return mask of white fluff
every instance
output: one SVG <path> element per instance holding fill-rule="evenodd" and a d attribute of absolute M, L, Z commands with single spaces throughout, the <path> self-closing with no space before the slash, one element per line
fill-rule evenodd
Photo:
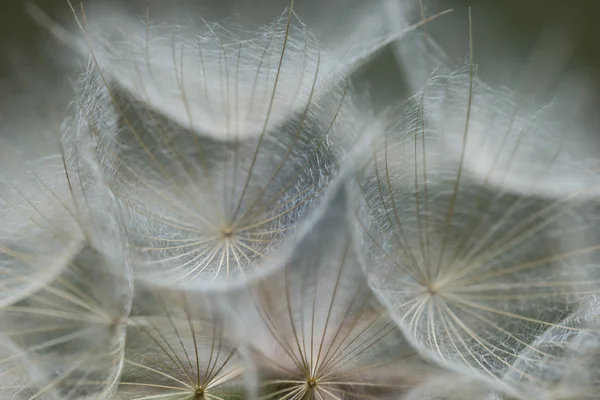
<path fill-rule="evenodd" d="M 359 137 L 367 120 L 354 107 L 345 87 L 327 77 L 327 53 L 308 50 L 313 42 L 309 34 L 290 11 L 284 20 L 278 19 L 274 28 L 265 30 L 255 43 L 236 42 L 253 51 L 264 52 L 273 59 L 262 61 L 267 70 L 260 70 L 251 105 L 254 110 L 250 115 L 262 124 L 258 135 L 246 135 L 258 126 L 232 122 L 229 140 L 225 142 L 196 132 L 193 127 L 163 112 L 146 98 L 141 99 L 117 82 L 113 84 L 101 63 L 92 62 L 80 82 L 77 136 L 90 151 L 85 158 L 109 188 L 118 205 L 123 228 L 128 239 L 138 277 L 154 284 L 189 283 L 210 288 L 217 281 L 252 277 L 262 269 L 279 268 L 284 261 L 294 233 L 310 225 L 328 184 L 336 180 L 346 144 Z M 234 33 L 215 25 L 209 25 L 209 39 L 206 49 L 226 44 Z M 191 112 L 205 112 L 207 103 L 212 118 L 231 118 L 226 108 L 211 109 L 221 101 L 189 105 Z M 239 76 L 214 56 L 210 61 L 224 79 Z M 273 118 L 276 107 L 286 107 L 298 100 L 303 106 L 281 119 Z M 250 54 L 240 54 L 240 74 L 245 63 L 262 62 Z M 240 85 L 240 96 L 248 90 L 246 78 L 234 81 L 230 94 Z M 278 90 L 291 84 L 295 89 L 279 98 Z M 195 49 L 183 48 L 184 58 L 194 57 Z M 297 34 L 304 34 L 301 46 L 293 36 Z M 280 46 L 280 51 L 271 52 L 273 46 Z M 316 57 L 305 63 L 304 56 Z M 222 47 L 213 51 L 222 56 Z"/>
<path fill-rule="evenodd" d="M 468 103 L 470 88 L 468 72 L 463 70 L 428 86 L 422 96 L 428 116 L 433 120 L 446 149 L 459 162 L 467 110 L 470 106 L 469 136 L 464 158 L 464 168 L 476 179 L 501 191 L 533 196 L 543 196 L 551 198 L 583 197 L 596 197 L 600 191 L 600 161 L 597 156 L 600 144 L 589 124 L 580 115 L 565 111 L 565 101 L 577 103 L 585 97 L 581 92 L 574 89 L 552 103 L 537 109 L 534 102 L 525 100 L 507 90 L 492 89 L 480 80 L 474 78 L 472 89 L 472 104 Z"/>
<path fill-rule="evenodd" d="M 6 87 L 6 93 L 12 95 L 9 100 L 3 101 L 0 113 L 0 307 L 21 300 L 37 290 L 58 275 L 82 246 L 84 236 L 81 228 L 77 223 L 60 153 L 58 142 L 60 120 L 39 92 L 47 90 L 56 92 L 56 103 L 66 105 L 70 95 L 69 86 L 22 72 L 36 84 L 35 88 L 29 86 L 13 88 L 13 94 Z M 23 117 L 24 110 L 31 114 Z"/>
<path fill-rule="evenodd" d="M 392 45 L 400 69 L 412 94 L 422 93 L 420 99 L 428 110 L 426 118 L 437 125 L 436 129 L 443 132 L 446 149 L 454 154 L 457 162 L 461 155 L 462 138 L 467 107 L 471 110 L 468 146 L 465 153 L 464 168 L 476 178 L 501 190 L 522 194 L 557 198 L 572 195 L 580 197 L 597 196 L 600 188 L 600 162 L 597 156 L 600 146 L 596 133 L 598 122 L 592 110 L 596 100 L 593 79 L 582 71 L 565 70 L 565 66 L 574 46 L 574 27 L 564 20 L 559 24 L 545 27 L 526 66 L 522 58 L 510 51 L 506 54 L 482 48 L 491 40 L 500 41 L 495 30 L 492 38 L 480 39 L 490 34 L 481 23 L 473 22 L 478 29 L 469 32 L 475 59 L 473 83 L 471 89 L 469 74 L 465 68 L 455 72 L 455 64 L 437 42 L 450 43 L 464 37 L 469 29 L 465 11 L 456 10 L 451 16 L 423 25 Z M 411 22 L 429 16 L 433 9 L 441 9 L 446 4 L 435 1 L 423 1 L 405 2 L 397 0 L 387 0 L 385 4 L 389 24 L 397 30 L 409 26 Z M 480 63 L 484 66 L 482 71 L 494 85 L 478 77 L 477 67 Z M 470 105 L 468 100 L 470 89 L 473 93 Z M 512 50 L 517 46 L 501 43 Z M 464 27 L 456 26 L 458 21 L 464 21 Z M 439 81 L 438 76 L 449 77 Z"/>
<path fill-rule="evenodd" d="M 55 392 L 62 399 L 98 398 L 110 399 L 119 378 L 123 359 L 125 324 L 131 302 L 131 288 L 122 265 L 112 263 L 116 260 L 107 259 L 92 248 L 86 247 L 55 280 L 28 298 L 18 303 L 0 308 L 0 333 L 14 342 L 24 350 L 18 356 L 0 359 L 0 364 L 13 360 L 24 363 L 38 371 L 41 376 L 31 398 L 37 398 L 48 392 Z"/>
<path fill-rule="evenodd" d="M 528 347 L 524 348 L 519 356 L 507 371 L 503 379 L 520 392 L 519 397 L 525 399 L 550 399 L 554 400 L 574 398 L 587 400 L 597 398 L 600 388 L 600 338 L 599 333 L 600 321 L 598 308 L 599 304 L 596 296 L 589 296 L 581 307 L 563 319 L 559 324 L 551 327 L 535 339 Z"/>
<path fill-rule="evenodd" d="M 245 398 L 250 368 L 243 358 L 237 342 L 214 315 L 213 306 L 197 300 L 192 301 L 180 293 L 170 294 L 145 293 L 139 289 L 133 312 L 128 324 L 123 373 L 115 399 L 128 400 L 154 398 L 184 399 L 207 398 L 212 399 L 227 398 L 238 399 Z"/>
<path fill-rule="evenodd" d="M 222 309 L 227 313 L 241 342 L 246 345 L 259 374 L 263 399 L 295 397 L 299 399 L 375 398 L 398 395 L 436 371 L 426 366 L 377 302 L 366 282 L 353 247 L 346 211 L 346 201 L 343 194 L 337 196 L 323 216 L 315 226 L 315 230 L 300 243 L 285 269 L 275 272 L 264 280 L 251 284 L 247 291 L 240 291 L 226 302 L 221 302 Z"/>
<path fill-rule="evenodd" d="M 595 205 L 586 201 L 588 196 L 566 193 L 557 199 L 530 196 L 491 184 L 469 169 L 471 141 L 478 142 L 478 119 L 486 110 L 481 102 L 467 114 L 468 102 L 462 116 L 453 113 L 451 118 L 428 119 L 429 114 L 438 112 L 445 102 L 453 100 L 455 80 L 464 81 L 464 74 L 438 78 L 418 96 L 401 108 L 393 108 L 383 117 L 389 123 L 382 136 L 373 139 L 365 166 L 359 167 L 357 184 L 349 190 L 357 199 L 357 228 L 371 285 L 416 347 L 440 364 L 474 377 L 505 386 L 501 378 L 522 349 L 549 327 L 556 326 L 589 294 L 598 293 L 600 234 Z M 473 91 L 473 105 L 477 101 L 478 91 Z"/>

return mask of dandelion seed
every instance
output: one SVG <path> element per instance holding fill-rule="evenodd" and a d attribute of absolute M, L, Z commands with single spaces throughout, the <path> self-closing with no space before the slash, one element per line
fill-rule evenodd
<path fill-rule="evenodd" d="M 203 19 L 197 23 L 179 18 L 176 23 L 162 15 L 174 12 L 158 10 L 159 23 L 151 22 L 155 13 L 148 7 L 145 24 L 140 22 L 138 16 L 100 11 L 86 19 L 86 27 L 95 57 L 107 80 L 129 93 L 133 98 L 199 135 L 221 140 L 235 141 L 248 137 L 256 137 L 279 127 L 296 114 L 303 114 L 308 103 L 330 91 L 386 44 L 415 28 L 407 25 L 403 31 L 384 32 L 383 13 L 379 4 L 360 4 L 353 8 L 338 2 L 320 4 L 318 13 L 305 2 L 299 2 L 300 13 L 307 14 L 308 25 L 296 15 L 295 3 L 291 0 L 289 10 L 277 17 L 271 10 L 282 11 L 281 4 L 253 4 L 238 18 L 230 16 L 247 7 L 242 1 L 224 21 L 214 22 Z M 348 16 L 347 23 L 355 22 L 351 29 L 345 24 L 325 22 L 327 9 Z M 211 14 L 210 7 L 200 15 Z"/>
<path fill-rule="evenodd" d="M 0 309 L 0 332 L 23 350 L 0 360 L 0 365 L 19 363 L 17 376 L 27 377 L 29 369 L 40 371 L 32 382 L 32 394 L 28 399 L 45 399 L 51 393 L 56 393 L 56 398 L 65 399 L 88 398 L 109 399 L 114 391 L 120 372 L 123 359 L 125 324 L 131 302 L 131 288 L 121 264 L 111 264 L 115 259 L 106 259 L 92 247 L 85 247 L 69 265 L 67 269 L 52 282 L 29 297 L 17 303 Z"/>
<path fill-rule="evenodd" d="M 124 333 L 123 324 L 128 313 L 131 300 L 131 276 L 121 240 L 116 231 L 116 222 L 100 181 L 95 180 L 89 165 L 79 162 L 84 153 L 74 145 L 72 136 L 61 137 L 60 120 L 61 105 L 66 106 L 73 94 L 71 83 L 67 84 L 63 80 L 70 67 L 56 71 L 46 65 L 35 65 L 36 73 L 25 68 L 14 73 L 17 78 L 27 77 L 31 86 L 19 87 L 11 104 L 2 104 L 3 135 L 0 156 L 2 171 L 0 183 L 0 343 L 2 350 L 0 356 L 0 397 L 15 399 L 109 399 L 120 371 Z M 27 118 L 20 118 L 24 109 L 28 112 Z M 60 64 L 70 64 L 66 58 Z"/>
<path fill-rule="evenodd" d="M 421 1 L 411 10 L 396 0 L 333 0 L 324 4 L 291 1 L 285 13 L 274 0 L 240 4 L 236 0 L 218 4 L 189 4 L 182 8 L 156 2 L 140 20 L 124 7 L 104 5 L 78 13 L 69 1 L 79 35 L 71 34 L 30 3 L 28 13 L 79 56 L 89 56 L 68 115 L 48 147 L 37 136 L 54 130 L 47 117 L 32 111 L 42 123 L 23 124 L 29 135 L 1 139 L 0 172 L 0 397 L 18 400 L 149 399 L 194 400 L 256 399 L 273 400 L 409 399 L 556 400 L 596 398 L 600 376 L 597 295 L 600 290 L 597 160 L 594 140 L 555 111 L 561 108 L 531 106 L 507 90 L 493 90 L 478 78 L 473 57 L 472 28 L 468 69 L 450 72 L 444 53 L 429 36 L 427 23 L 446 12 L 430 17 Z M 376 121 L 349 82 L 352 73 L 384 46 L 410 33 L 407 43 L 394 43 L 393 51 L 406 70 L 411 92 L 425 80 L 425 88 L 402 105 L 393 105 Z M 171 19 L 174 14 L 196 10 L 210 10 L 197 19 Z M 23 129 L 6 118 L 9 136 Z M 422 21 L 409 26 L 414 9 Z"/>
<path fill-rule="evenodd" d="M 246 390 L 245 383 L 246 365 L 233 338 L 228 336 L 222 324 L 217 318 L 213 318 L 214 313 L 210 308 L 201 307 L 197 301 L 190 302 L 185 295 L 175 294 L 171 295 L 153 295 L 149 303 L 147 297 L 140 301 L 139 309 L 135 310 L 129 322 L 123 376 L 116 399 L 152 399 L 156 398 L 198 400 L 244 399 Z"/>
<path fill-rule="evenodd" d="M 469 139 L 464 154 L 463 166 L 473 177 L 501 190 L 529 196 L 559 197 L 568 192 L 581 192 L 581 196 L 597 196 L 600 179 L 600 162 L 596 156 L 600 147 L 595 131 L 597 123 L 592 122 L 590 105 L 594 100 L 592 90 L 594 83 L 582 72 L 559 73 L 574 45 L 574 32 L 566 23 L 547 27 L 533 50 L 532 59 L 519 75 L 512 77 L 507 86 L 516 90 L 490 87 L 474 73 L 471 85 L 469 74 L 456 74 L 451 67 L 452 63 L 444 51 L 433 39 L 426 23 L 393 45 L 398 62 L 411 90 L 411 94 L 421 92 L 421 88 L 428 86 L 427 95 L 422 96 L 422 100 L 429 109 L 426 118 L 444 132 L 445 150 L 454 154 L 457 163 L 462 153 L 464 118 L 468 106 L 472 115 L 469 127 Z M 404 4 L 396 0 L 389 0 L 386 5 L 390 22 L 397 26 L 408 26 L 411 14 L 426 19 L 426 4 L 420 0 Z M 504 55 L 494 60 L 500 75 L 516 68 L 512 64 L 519 58 Z M 433 76 L 448 76 L 444 83 L 430 85 Z M 488 65 L 487 76 L 494 65 Z M 550 94 L 548 88 L 557 86 Z M 470 92 L 474 93 L 469 104 Z M 547 99 L 543 105 L 540 99 Z"/>
<path fill-rule="evenodd" d="M 144 106 L 160 112 L 173 121 L 197 134 L 220 140 L 236 141 L 249 137 L 256 137 L 267 131 L 278 128 L 288 118 L 297 112 L 301 113 L 314 93 L 332 89 L 330 71 L 334 62 L 326 52 L 322 54 L 316 40 L 292 13 L 253 35 L 232 23 L 225 25 L 204 21 L 197 29 L 174 26 L 150 26 L 133 33 L 123 33 L 122 40 L 112 40 L 110 46 L 98 46 L 101 50 L 94 50 L 101 69 L 122 89 L 126 90 Z M 124 26 L 136 26 L 134 20 Z"/>
<path fill-rule="evenodd" d="M 388 116 L 389 126 L 384 135 L 373 142 L 371 159 L 357 173 L 358 184 L 352 191 L 360 200 L 357 211 L 357 231 L 366 254 L 365 264 L 371 285 L 416 348 L 442 365 L 497 384 L 519 355 L 537 337 L 551 327 L 561 327 L 563 319 L 577 308 L 584 298 L 599 291 L 597 259 L 600 248 L 594 205 L 585 202 L 585 193 L 565 191 L 559 198 L 537 198 L 534 183 L 529 196 L 489 185 L 487 181 L 471 174 L 466 167 L 472 130 L 476 129 L 480 110 L 471 107 L 479 93 L 474 88 L 473 68 L 471 63 L 460 136 L 458 123 L 443 124 L 447 115 L 427 116 L 439 109 L 429 105 L 452 100 L 452 92 L 444 91 L 457 80 L 465 80 L 465 72 L 433 80 L 435 100 L 429 99 L 429 86 L 402 110 L 393 109 Z M 459 158 L 448 148 L 461 148 Z M 453 113 L 448 118 L 459 119 Z"/>
<path fill-rule="evenodd" d="M 351 245 L 344 196 L 338 196 L 315 227 L 314 233 L 303 240 L 286 268 L 251 286 L 249 290 L 253 300 L 245 301 L 239 307 L 234 302 L 232 321 L 237 324 L 240 337 L 247 341 L 250 357 L 254 360 L 261 376 L 262 399 L 367 399 L 397 395 L 426 376 L 429 372 L 416 353 L 376 301 L 366 282 Z M 251 339 L 243 334 L 252 330 Z"/>
<path fill-rule="evenodd" d="M 226 129 L 233 141 L 224 142 L 194 134 L 191 124 L 180 125 L 153 111 L 150 102 L 137 100 L 110 83 L 101 65 L 94 63 L 82 79 L 82 94 L 79 101 L 79 138 L 93 148 L 91 164 L 96 165 L 122 210 L 121 214 L 139 278 L 161 284 L 198 282 L 208 285 L 221 278 L 249 276 L 284 244 L 301 219 L 308 221 L 319 203 L 324 187 L 336 177 L 338 153 L 330 147 L 335 137 L 341 134 L 358 136 L 361 122 L 346 95 L 346 90 L 335 83 L 324 88 L 320 73 L 321 63 L 328 56 L 317 48 L 307 32 L 300 42 L 292 37 L 298 32 L 291 9 L 284 23 L 278 21 L 255 41 L 236 42 L 235 51 L 225 45 L 229 32 L 210 25 L 209 35 L 200 47 L 174 47 L 173 68 L 177 71 L 196 65 L 184 61 L 198 50 L 215 52 L 216 56 L 205 60 L 218 66 L 223 79 L 217 83 L 229 102 L 254 109 L 249 115 L 261 122 L 259 137 L 244 137 L 241 132 L 249 130 L 239 115 L 229 113 L 224 109 L 208 109 L 211 116 L 232 122 Z M 271 127 L 274 108 L 305 96 L 304 109 Z M 280 98 L 279 88 L 294 84 L 298 90 L 288 98 Z M 188 107 L 197 106 L 187 103 L 184 81 L 180 81 L 176 90 Z M 238 73 L 252 76 L 251 91 Z M 212 100 L 203 104 L 219 107 L 223 103 Z M 286 251 L 277 252 L 279 264 Z M 250 70 L 245 62 L 258 64 Z"/>

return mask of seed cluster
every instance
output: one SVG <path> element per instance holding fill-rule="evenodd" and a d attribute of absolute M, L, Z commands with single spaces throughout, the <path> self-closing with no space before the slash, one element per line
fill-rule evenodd
<path fill-rule="evenodd" d="M 559 104 L 523 107 L 517 93 L 488 87 L 477 75 L 470 10 L 468 64 L 455 70 L 424 28 L 447 12 L 428 17 L 422 3 L 417 23 L 409 26 L 382 25 L 396 0 L 356 3 L 356 37 L 345 31 L 336 45 L 294 2 L 267 24 L 250 26 L 244 13 L 223 20 L 155 21 L 150 8 L 142 18 L 122 10 L 83 13 L 70 6 L 76 27 L 70 32 L 33 7 L 32 15 L 76 53 L 78 75 L 58 125 L 48 116 L 21 121 L 0 140 L 0 400 L 164 399 L 171 400 L 514 399 L 599 399 L 600 383 L 600 230 L 597 195 L 600 184 L 600 159 L 587 132 L 558 114 Z M 427 68 L 426 83 L 383 110 L 374 110 L 365 92 L 352 85 L 358 71 L 388 45 L 401 46 L 405 39 L 414 57 L 424 58 L 417 71 L 403 71 L 415 87 Z M 22 104 L 36 110 L 37 102 L 24 95 Z"/>

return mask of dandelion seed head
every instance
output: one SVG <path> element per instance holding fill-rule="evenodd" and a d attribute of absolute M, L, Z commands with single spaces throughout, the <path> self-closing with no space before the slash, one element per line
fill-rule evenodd
<path fill-rule="evenodd" d="M 224 307 L 229 313 L 235 331 L 248 348 L 249 357 L 256 366 L 261 382 L 262 398 L 266 399 L 295 396 L 300 399 L 345 397 L 354 398 L 397 394 L 419 381 L 419 374 L 425 376 L 430 373 L 377 302 L 367 285 L 352 245 L 347 216 L 346 201 L 343 194 L 338 194 L 316 224 L 314 234 L 305 237 L 296 249 L 285 269 L 274 272 L 262 281 L 253 282 L 248 289 L 230 295 L 236 298 Z M 245 333 L 250 330 L 255 333 L 250 340 Z"/>
<path fill-rule="evenodd" d="M 129 311 L 128 300 L 130 296 L 126 275 L 117 273 L 122 266 L 109 266 L 97 251 L 85 246 L 76 257 L 68 263 L 66 268 L 57 278 L 34 294 L 23 300 L 0 310 L 1 333 L 23 349 L 16 359 L 31 368 L 38 370 L 40 376 L 34 398 L 44 395 L 47 391 L 56 392 L 57 398 L 70 399 L 94 395 L 100 398 L 109 398 L 113 392 L 121 369 L 125 333 L 124 324 Z M 11 360 L 1 359 L 0 363 Z"/>
<path fill-rule="evenodd" d="M 72 34 L 30 3 L 28 13 L 75 53 L 61 64 L 87 57 L 73 93 L 57 91 L 56 100 L 73 99 L 61 124 L 51 124 L 32 98 L 14 107 L 36 115 L 28 122 L 9 124 L 0 147 L 0 398 L 36 400 L 168 400 L 283 400 L 400 399 L 539 400 L 594 399 L 600 389 L 600 344 L 597 294 L 600 290 L 597 139 L 581 126 L 579 113 L 568 114 L 585 102 L 537 104 L 510 90 L 489 87 L 479 78 L 473 55 L 472 20 L 469 10 L 469 66 L 452 72 L 443 52 L 429 36 L 428 23 L 449 11 L 426 17 L 426 4 L 417 0 L 421 22 L 409 25 L 413 8 L 393 0 L 291 1 L 285 11 L 280 3 L 267 0 L 237 7 L 228 0 L 198 17 L 195 11 L 212 8 L 210 2 L 185 6 L 149 1 L 155 5 L 136 17 L 126 5 L 69 6 L 78 33 Z M 365 93 L 354 91 L 352 74 L 390 43 L 403 38 L 390 49 L 405 70 L 411 93 L 427 79 L 424 89 L 375 117 Z M 567 92 L 579 95 L 584 91 L 569 85 Z M 12 108 L 2 106 L 1 123 Z"/>
<path fill-rule="evenodd" d="M 441 104 L 452 99 L 451 87 L 460 76 L 452 75 L 440 80 L 434 79 L 433 99 L 427 99 L 429 87 L 401 110 L 390 111 L 388 132 L 370 144 L 370 160 L 358 174 L 358 184 L 353 191 L 359 199 L 356 228 L 366 254 L 365 263 L 370 283 L 414 345 L 428 353 L 436 362 L 496 383 L 518 357 L 520 351 L 548 329 L 557 326 L 589 295 L 599 291 L 597 262 L 598 236 L 595 206 L 587 201 L 585 193 L 564 190 L 560 196 L 542 197 L 533 182 L 528 188 L 528 195 L 514 190 L 511 184 L 498 188 L 486 179 L 495 172 L 477 176 L 467 166 L 471 153 L 470 140 L 478 141 L 478 110 L 463 106 L 462 137 L 459 123 L 460 113 L 449 115 L 437 113 Z M 506 177 L 511 166 L 506 165 L 498 169 Z M 472 91 L 474 105 L 479 92 Z M 550 172 L 548 164 L 538 170 Z M 513 144 L 518 149 L 519 139 L 515 138 Z M 400 121 L 395 115 L 407 116 Z"/>
<path fill-rule="evenodd" d="M 197 299 L 191 299 L 179 293 L 171 295 L 154 293 L 141 296 L 138 294 L 129 324 L 125 355 L 125 364 L 117 398 L 130 399 L 143 399 L 149 396 L 160 396 L 185 399 L 210 399 L 217 398 L 238 399 L 245 398 L 246 386 L 244 379 L 248 367 L 242 358 L 237 344 L 217 317 L 213 317 L 216 310 Z"/>
<path fill-rule="evenodd" d="M 175 283 L 198 282 L 208 285 L 221 280 L 249 276 L 273 254 L 278 254 L 277 264 L 281 264 L 287 241 L 302 220 L 306 225 L 320 202 L 321 192 L 336 176 L 344 143 L 360 133 L 360 119 L 348 98 L 346 87 L 328 76 L 327 52 L 314 48 L 313 37 L 290 10 L 285 17 L 263 31 L 230 54 L 227 43 L 239 41 L 230 30 L 205 22 L 209 43 L 203 49 L 219 44 L 215 50 L 223 60 L 202 58 L 214 69 L 218 67 L 219 79 L 211 78 L 206 82 L 221 82 L 218 90 L 190 91 L 202 95 L 203 103 L 190 103 L 184 82 L 169 87 L 177 88 L 178 110 L 188 110 L 184 121 L 164 110 L 141 91 L 133 91 L 104 69 L 102 62 L 92 62 L 89 70 L 81 77 L 77 133 L 82 143 L 89 143 L 89 163 L 95 167 L 115 198 L 129 239 L 132 259 L 139 275 L 156 283 Z M 199 73 L 193 60 L 197 48 L 170 43 L 171 49 L 178 60 L 164 67 L 182 71 L 187 67 L 196 79 Z M 216 135 L 193 125 L 195 109 L 214 118 L 234 119 L 224 128 L 226 134 Z M 242 112 L 247 107 L 254 108 L 249 114 L 259 122 L 257 133 Z M 221 100 L 232 101 L 238 113 L 231 113 Z M 244 63 L 255 65 L 248 73 L 253 78 L 243 77 Z M 128 74 L 139 75 L 139 68 L 128 65 Z M 256 53 L 243 53 L 243 49 L 248 49 Z M 235 64 L 227 57 L 237 57 Z M 157 61 L 167 62 L 161 55 Z M 294 39 L 300 33 L 303 40 Z M 277 107 L 286 108 L 281 114 Z"/>

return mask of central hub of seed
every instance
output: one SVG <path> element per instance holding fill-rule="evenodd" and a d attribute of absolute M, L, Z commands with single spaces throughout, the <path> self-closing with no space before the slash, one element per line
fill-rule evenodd
<path fill-rule="evenodd" d="M 200 388 L 197 388 L 195 392 L 195 398 L 196 400 L 203 399 L 204 397 L 204 389 Z"/>
<path fill-rule="evenodd" d="M 312 388 L 316 386 L 317 382 L 315 378 L 310 378 L 308 379 L 307 380 L 307 385 Z"/>
<path fill-rule="evenodd" d="M 440 284 L 436 283 L 429 283 L 431 284 L 427 285 L 427 291 L 430 295 L 434 296 L 440 293 L 441 288 Z"/>
<path fill-rule="evenodd" d="M 234 232 L 234 230 L 232 226 L 225 226 L 227 227 L 223 228 L 222 233 L 224 238 L 230 238 L 233 236 Z"/>

